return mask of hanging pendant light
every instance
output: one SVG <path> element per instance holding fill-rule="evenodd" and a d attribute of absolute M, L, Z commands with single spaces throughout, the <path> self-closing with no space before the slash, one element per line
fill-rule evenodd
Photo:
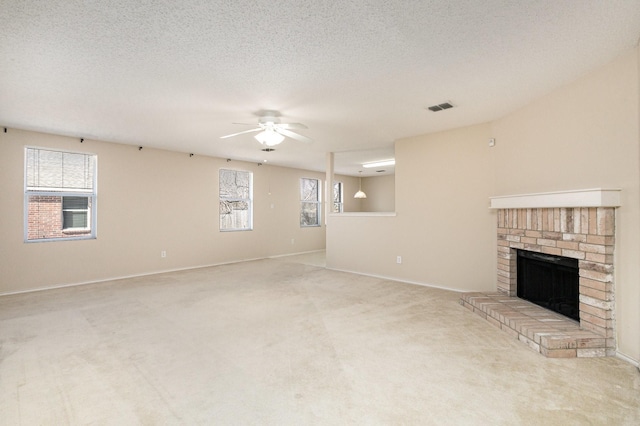
<path fill-rule="evenodd" d="M 355 193 L 354 198 L 357 199 L 363 199 L 367 198 L 366 194 L 362 191 L 361 186 L 361 175 L 360 175 L 359 180 L 359 190 Z M 363 172 L 361 171 L 359 171 L 360 174 Z"/>

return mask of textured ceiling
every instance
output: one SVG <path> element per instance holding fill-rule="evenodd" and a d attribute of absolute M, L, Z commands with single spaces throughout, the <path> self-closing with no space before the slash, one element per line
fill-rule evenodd
<path fill-rule="evenodd" d="M 0 125 L 80 137 L 260 162 L 324 171 L 327 151 L 337 152 L 336 172 L 356 173 L 360 162 L 392 157 L 394 139 L 488 121 L 501 116 L 607 62 L 636 44 L 640 35 L 640 2 L 636 0 L 515 1 L 343 0 L 228 0 L 222 1 L 200 0 L 83 0 L 2 0 L 2 23 L 0 27 Z M 280 110 L 283 122 L 302 122 L 310 128 L 299 132 L 315 140 L 310 146 L 288 139 L 272 153 L 263 153 L 251 134 L 222 140 L 218 137 L 247 129 L 232 122 L 257 122 L 256 112 L 265 109 Z M 425 107 L 449 100 L 457 107 L 433 114 Z"/>

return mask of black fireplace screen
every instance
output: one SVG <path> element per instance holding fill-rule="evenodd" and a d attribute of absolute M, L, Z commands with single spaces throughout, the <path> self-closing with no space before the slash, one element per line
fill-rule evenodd
<path fill-rule="evenodd" d="M 524 299 L 573 319 L 579 320 L 579 273 L 578 260 L 566 257 L 549 255 L 522 250 L 517 250 L 517 296 Z"/>

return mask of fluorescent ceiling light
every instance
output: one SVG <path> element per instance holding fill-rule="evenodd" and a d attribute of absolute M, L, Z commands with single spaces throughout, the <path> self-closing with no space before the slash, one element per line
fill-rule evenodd
<path fill-rule="evenodd" d="M 365 163 L 364 162 L 363 167 L 367 168 L 371 168 L 389 166 L 395 165 L 395 159 L 387 159 L 389 160 L 384 160 L 376 162 Z"/>

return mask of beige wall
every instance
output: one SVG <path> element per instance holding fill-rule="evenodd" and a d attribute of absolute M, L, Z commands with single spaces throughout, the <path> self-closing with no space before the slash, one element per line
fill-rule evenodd
<path fill-rule="evenodd" d="M 636 361 L 640 360 L 640 96 L 639 57 L 637 48 L 605 66 L 505 117 L 492 123 L 396 141 L 396 217 L 330 217 L 327 229 L 327 266 L 332 268 L 388 277 L 465 291 L 496 289 L 496 214 L 488 209 L 490 196 L 594 188 L 622 188 L 623 206 L 617 210 L 617 222 L 615 256 L 617 342 L 619 353 Z M 489 149 L 487 140 L 496 137 L 496 146 Z M 404 256 L 402 265 L 395 264 L 397 254 Z"/>
<path fill-rule="evenodd" d="M 0 133 L 0 191 L 3 195 L 0 207 L 0 294 L 184 268 L 323 249 L 325 245 L 325 228 L 299 228 L 299 178 L 304 177 L 317 178 L 324 182 L 324 174 L 315 172 L 233 161 L 146 148 L 138 152 L 138 147 L 86 140 L 82 145 L 78 139 L 10 129 L 5 133 Z M 98 177 L 97 240 L 23 243 L 23 171 L 25 145 L 47 147 L 98 154 Z M 218 228 L 218 172 L 220 168 L 248 170 L 254 172 L 254 230 L 243 232 L 220 232 Z M 160 258 L 161 250 L 166 250 L 167 258 Z"/>
<path fill-rule="evenodd" d="M 367 193 L 367 198 L 362 200 L 361 211 L 368 212 L 391 212 L 395 211 L 395 175 L 384 175 L 380 176 L 367 177 L 362 179 L 362 188 L 366 195 Z"/>

